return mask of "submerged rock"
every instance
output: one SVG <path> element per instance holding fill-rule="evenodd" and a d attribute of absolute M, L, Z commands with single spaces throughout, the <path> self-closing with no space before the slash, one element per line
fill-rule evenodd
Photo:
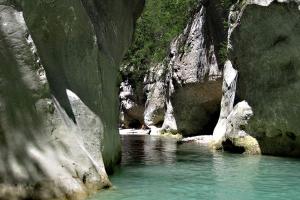
<path fill-rule="evenodd" d="M 108 1 L 27 1 L 20 0 L 16 1 L 0 1 L 0 199 L 81 199 L 91 192 L 111 185 L 105 172 L 111 169 L 118 161 L 120 157 L 120 141 L 116 126 L 118 121 L 117 102 L 118 89 L 116 77 L 121 59 L 131 40 L 135 21 L 142 9 L 143 2 L 138 0 L 122 1 L 118 0 Z"/>
<path fill-rule="evenodd" d="M 183 139 L 180 141 L 178 142 L 181 143 L 195 143 L 205 145 L 213 145 L 213 136 L 211 135 L 202 135 L 200 136 L 188 137 Z"/>
<path fill-rule="evenodd" d="M 136 129 L 121 129 L 119 131 L 121 136 L 122 135 L 148 135 L 150 134 L 150 130 Z"/>

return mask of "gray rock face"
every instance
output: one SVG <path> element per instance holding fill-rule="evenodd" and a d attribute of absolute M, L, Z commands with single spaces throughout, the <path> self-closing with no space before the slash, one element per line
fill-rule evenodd
<path fill-rule="evenodd" d="M 84 197 L 91 191 L 110 185 L 106 172 L 119 160 L 120 144 L 117 127 L 118 117 L 118 90 L 116 77 L 119 63 L 131 40 L 135 20 L 141 11 L 143 5 L 142 1 L 70 1 L 24 1 L 20 0 L 13 3 L 9 1 L 1 1 L 0 6 L 0 175 L 0 199 L 7 199 L 31 198 L 36 199 L 51 199 L 56 198 L 79 199 Z"/>
<path fill-rule="evenodd" d="M 212 35 L 209 31 L 206 16 L 207 18 L 207 12 L 206 7 L 202 6 L 201 8 L 195 15 L 192 22 L 187 26 L 185 32 L 176 40 L 177 52 L 171 50 L 171 55 L 176 56 L 173 63 L 173 75 L 176 80 L 178 84 L 185 85 L 200 82 L 204 82 L 205 79 L 210 80 L 215 80 L 221 77 L 220 71 L 219 71 L 215 55 L 214 48 L 212 41 Z"/>
<path fill-rule="evenodd" d="M 223 95 L 221 103 L 221 110 L 219 120 L 214 130 L 212 140 L 213 146 L 217 149 L 221 149 L 232 152 L 236 153 L 255 154 L 260 154 L 261 152 L 260 148 L 256 139 L 251 136 L 244 130 L 246 125 L 248 125 L 248 121 L 253 115 L 252 109 L 246 101 L 240 102 L 234 106 L 234 102 L 236 93 L 236 87 L 238 75 L 236 70 L 233 68 L 232 64 L 229 60 L 225 62 L 224 70 L 223 83 L 222 91 L 223 89 Z"/>
<path fill-rule="evenodd" d="M 253 116 L 253 112 L 252 109 L 246 101 L 241 101 L 243 102 L 240 102 L 234 107 L 232 111 L 227 118 L 228 122 L 226 129 L 225 137 L 243 137 L 247 135 L 247 134 L 242 128 L 242 126 L 244 126 L 248 124 L 248 120 Z"/>
<path fill-rule="evenodd" d="M 222 137 L 222 145 L 224 150 L 236 153 L 253 154 L 260 154 L 261 152 L 259 145 L 256 139 L 252 137 L 244 130 L 246 125 L 248 125 L 248 120 L 253 116 L 253 112 L 251 107 L 250 107 L 246 101 L 242 101 L 237 104 L 236 105 L 226 119 L 226 129 L 225 134 L 223 139 Z"/>
<path fill-rule="evenodd" d="M 145 124 L 157 132 L 158 128 L 162 131 L 180 132 L 184 135 L 211 134 L 216 121 L 219 112 L 219 104 L 222 94 L 221 88 L 222 84 L 221 77 L 222 73 L 218 66 L 213 43 L 214 34 L 212 32 L 208 18 L 207 6 L 200 6 L 198 10 L 194 15 L 182 34 L 173 40 L 170 46 L 170 54 L 163 62 L 151 67 L 148 74 L 145 78 L 145 88 L 147 99 L 145 106 L 144 119 Z"/>
<path fill-rule="evenodd" d="M 226 130 L 228 122 L 228 117 L 232 111 L 233 109 L 236 91 L 236 84 L 238 76 L 238 75 L 237 71 L 233 68 L 232 64 L 230 61 L 226 61 L 224 67 L 223 74 L 224 72 L 223 80 L 223 84 L 222 88 L 223 94 L 221 102 L 221 107 L 220 116 L 217 124 L 214 130 L 213 135 L 214 139 L 217 143 L 223 140 L 224 137 L 226 133 Z"/>
<path fill-rule="evenodd" d="M 300 156 L 300 145 L 299 136 L 300 132 L 298 121 L 300 111 L 298 106 L 299 98 L 299 49 L 300 12 L 296 1 L 281 1 L 277 3 L 271 1 L 250 1 L 246 4 L 238 4 L 231 8 L 229 36 L 229 57 L 235 67 L 239 72 L 236 95 L 238 99 L 245 99 L 253 109 L 254 115 L 246 127 L 246 132 L 257 139 L 263 154 Z"/>
<path fill-rule="evenodd" d="M 147 91 L 146 96 L 147 94 L 147 100 L 145 106 L 144 118 L 145 124 L 149 127 L 153 126 L 157 126 L 161 127 L 162 123 L 163 123 L 166 110 L 167 85 L 166 82 L 168 81 L 166 75 L 167 69 L 166 71 L 165 66 L 163 63 L 159 63 L 159 64 L 151 68 L 150 68 L 148 76 L 146 76 L 145 87 L 145 91 Z"/>
<path fill-rule="evenodd" d="M 134 91 L 134 90 L 128 81 L 127 79 L 126 81 L 122 82 L 120 88 L 120 92 L 119 96 L 120 100 L 120 126 L 123 128 L 141 128 L 144 123 L 144 111 L 145 109 L 143 104 L 139 103 L 138 96 Z"/>
<path fill-rule="evenodd" d="M 170 71 L 169 90 L 169 108 L 167 108 L 167 115 L 170 109 L 173 114 L 177 126 L 177 130 L 184 135 L 211 134 L 212 130 L 208 127 L 214 127 L 209 123 L 217 123 L 211 121 L 218 115 L 219 109 L 219 103 L 221 99 L 221 72 L 218 67 L 213 44 L 212 42 L 213 36 L 209 29 L 209 24 L 207 20 L 207 11 L 205 6 L 203 6 L 195 15 L 192 22 L 187 27 L 184 33 L 176 39 L 172 45 L 171 53 L 172 57 L 169 66 Z M 167 119 L 171 116 L 166 115 Z"/>

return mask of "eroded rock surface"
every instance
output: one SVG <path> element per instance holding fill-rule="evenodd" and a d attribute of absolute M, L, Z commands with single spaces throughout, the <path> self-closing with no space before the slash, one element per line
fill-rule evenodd
<path fill-rule="evenodd" d="M 253 116 L 253 112 L 252 109 L 246 101 L 242 101 L 237 104 L 236 105 L 231 112 L 227 118 L 226 127 L 226 131 L 223 139 L 222 140 L 222 144 L 223 148 L 225 151 L 229 151 L 235 153 L 256 154 L 260 154 L 261 152 L 259 145 L 256 139 L 249 135 L 245 130 L 245 128 L 248 124 L 249 119 Z"/>
<path fill-rule="evenodd" d="M 190 135 L 205 134 L 212 134 L 214 126 L 217 122 L 222 92 L 221 88 L 222 84 L 221 78 L 222 74 L 221 70 L 218 65 L 213 41 L 215 36 L 214 29 L 211 25 L 212 17 L 209 16 L 209 5 L 203 5 L 201 4 L 189 22 L 183 33 L 172 41 L 170 48 L 170 52 L 163 62 L 151 67 L 148 74 L 145 78 L 145 91 L 147 98 L 145 105 L 144 119 L 145 125 L 153 129 L 152 133 L 159 134 L 160 131 L 174 132 L 178 132 L 186 136 Z"/>
<path fill-rule="evenodd" d="M 221 103 L 221 109 L 219 119 L 213 133 L 214 140 L 218 143 L 218 142 L 222 141 L 226 133 L 226 130 L 228 122 L 228 117 L 232 111 L 234 106 L 234 102 L 236 93 L 236 84 L 238 76 L 238 71 L 233 68 L 232 64 L 228 59 L 225 63 L 223 73 L 223 80 L 222 91 L 223 93 Z"/>
<path fill-rule="evenodd" d="M 275 155 L 300 156 L 300 143 L 299 136 L 300 132 L 298 122 L 300 110 L 298 105 L 299 99 L 299 68 L 300 64 L 299 55 L 300 50 L 299 47 L 300 39 L 299 35 L 300 25 L 300 13 L 298 5 L 299 1 L 258 1 L 242 1 L 231 8 L 228 45 L 229 53 L 229 58 L 232 62 L 233 67 L 238 70 L 239 76 L 236 94 L 237 99 L 246 100 L 252 108 L 254 113 L 253 117 L 245 127 L 246 132 L 253 137 L 257 139 L 262 153 Z M 221 105 L 228 108 L 232 105 Z"/>
<path fill-rule="evenodd" d="M 147 100 L 145 104 L 144 119 L 145 123 L 148 127 L 157 126 L 161 127 L 162 123 L 163 123 L 166 109 L 167 84 L 167 75 L 166 77 L 167 70 L 164 64 L 162 63 L 158 63 L 160 64 L 154 66 L 150 68 L 149 73 L 145 78 L 145 89 L 147 97 Z"/>
<path fill-rule="evenodd" d="M 121 59 L 131 40 L 135 20 L 143 8 L 143 1 L 134 0 L 128 1 L 66 1 L 24 1 L 0 1 L 0 149 L 0 199 L 52 199 L 56 198 L 79 199 L 83 198 L 90 192 L 110 185 L 106 172 L 119 160 L 120 152 L 120 142 L 117 128 L 118 118 L 118 89 L 116 77 Z"/>
<path fill-rule="evenodd" d="M 143 100 L 140 100 L 139 97 L 144 95 L 138 95 L 133 91 L 138 91 L 133 89 L 132 85 L 130 84 L 128 80 L 126 80 L 121 83 L 120 90 L 119 99 L 120 97 L 120 127 L 123 128 L 140 128 L 143 126 L 144 122 L 144 112 L 145 108 L 144 107 Z"/>
<path fill-rule="evenodd" d="M 214 117 L 216 120 L 219 110 L 219 104 L 221 97 L 221 72 L 218 67 L 213 44 L 212 42 L 213 36 L 209 30 L 207 18 L 207 10 L 205 6 L 202 6 L 196 14 L 181 36 L 174 40 L 173 44 L 171 44 L 171 57 L 168 69 L 169 71 L 168 81 L 166 85 L 167 93 L 167 111 L 165 116 L 167 119 L 163 126 L 166 127 L 166 124 L 173 121 L 168 120 L 170 111 L 173 115 L 177 127 L 177 131 L 185 135 L 210 134 L 204 132 L 212 132 L 209 127 L 215 127 L 209 123 L 215 124 Z"/>

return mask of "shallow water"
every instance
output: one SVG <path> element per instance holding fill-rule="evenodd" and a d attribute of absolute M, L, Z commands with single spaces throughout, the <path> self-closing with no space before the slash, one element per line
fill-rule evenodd
<path fill-rule="evenodd" d="M 123 148 L 122 163 L 114 175 L 110 177 L 115 188 L 99 192 L 89 200 L 198 200 L 203 199 L 230 200 L 241 199 L 245 200 L 284 199 L 300 199 L 300 159 L 283 158 L 266 156 L 247 156 L 235 154 L 219 153 L 209 151 L 207 148 L 192 144 L 185 144 L 177 146 L 175 141 L 164 138 L 149 136 L 122 136 Z"/>

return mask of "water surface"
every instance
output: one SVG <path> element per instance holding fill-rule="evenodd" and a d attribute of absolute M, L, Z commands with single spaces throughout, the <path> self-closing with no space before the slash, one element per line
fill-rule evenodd
<path fill-rule="evenodd" d="M 117 169 L 115 174 L 110 178 L 115 188 L 99 192 L 89 200 L 200 200 L 204 199 L 221 200 L 241 200 L 290 199 L 300 199 L 300 159 L 272 157 L 268 156 L 250 156 L 213 152 L 205 147 L 193 144 L 176 145 L 174 140 L 159 137 L 147 136 L 122 136 L 123 150 L 121 166 Z"/>

